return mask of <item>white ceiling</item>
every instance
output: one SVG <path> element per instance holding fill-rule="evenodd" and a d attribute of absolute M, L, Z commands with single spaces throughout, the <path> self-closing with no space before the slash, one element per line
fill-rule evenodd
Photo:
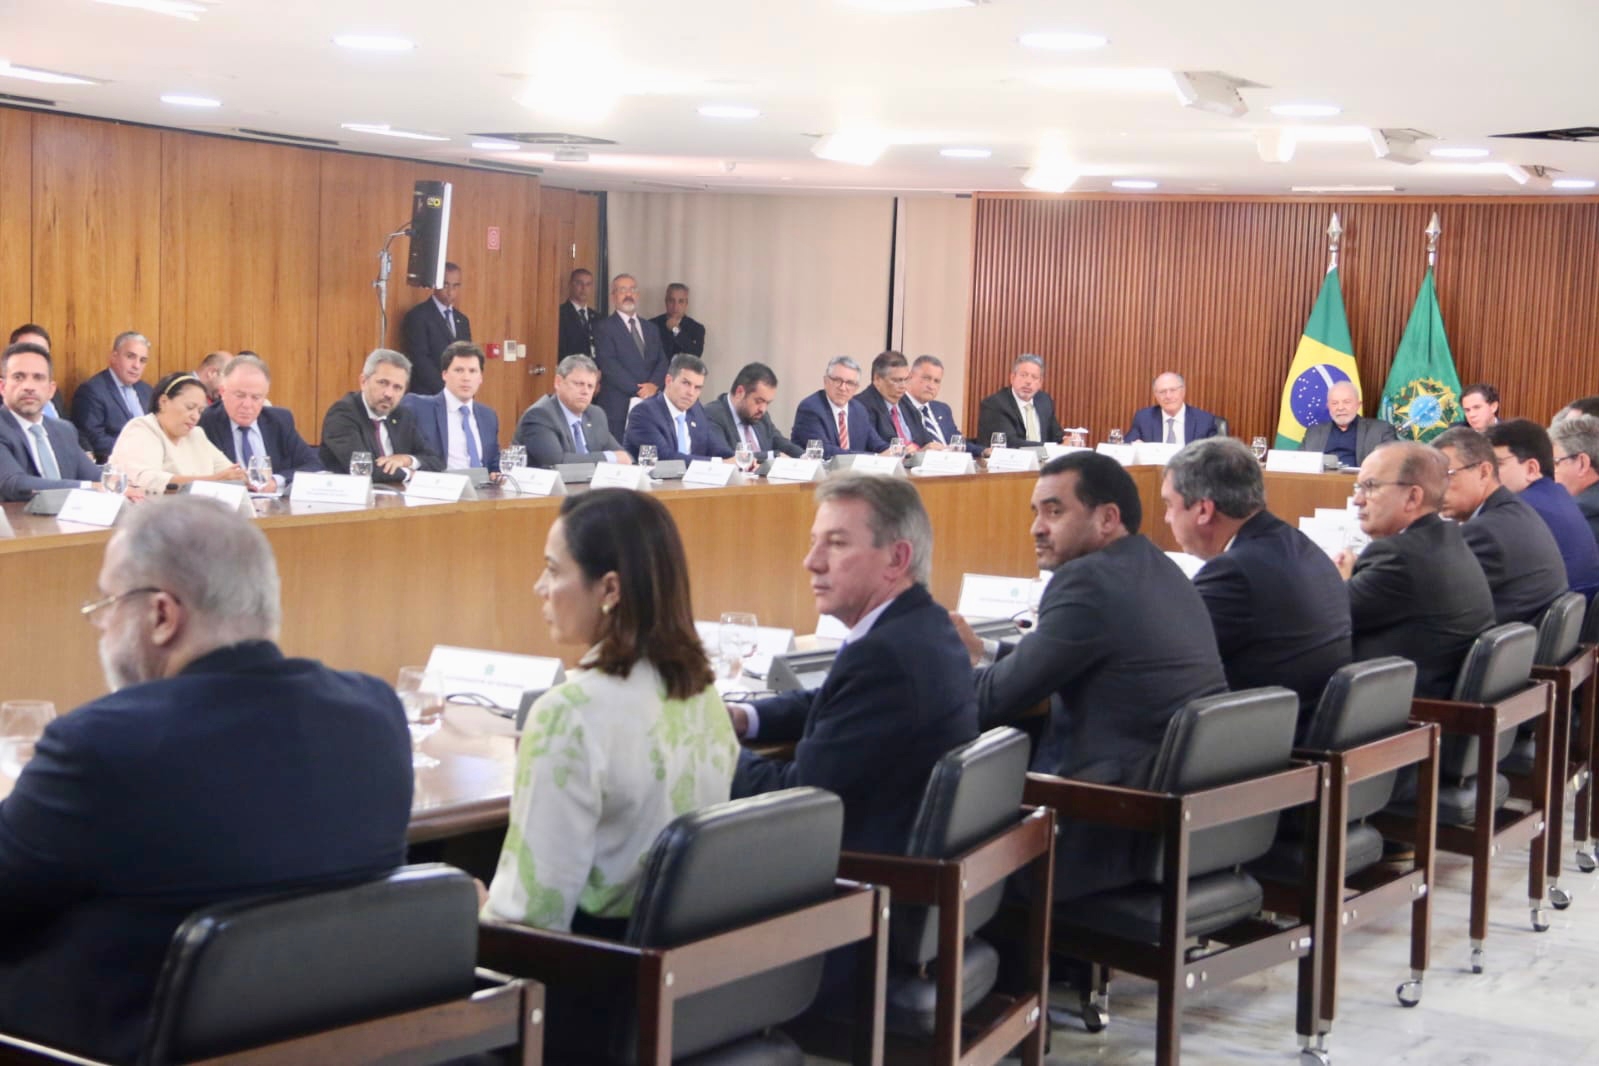
<path fill-rule="evenodd" d="M 583 164 L 557 164 L 529 150 L 509 157 L 544 166 L 547 181 L 567 187 L 637 189 L 645 182 L 731 190 L 1017 191 L 1022 170 L 1050 154 L 1082 172 L 1075 191 L 1109 190 L 1113 178 L 1155 179 L 1161 193 L 1288 194 L 1295 185 L 1392 185 L 1414 194 L 1571 196 L 1514 184 L 1502 164 L 1554 166 L 1566 177 L 1599 179 L 1599 144 L 1489 140 L 1488 134 L 1599 124 L 1599 1 L 1545 0 L 1517 6 L 1498 0 L 996 0 L 983 6 L 909 14 L 863 12 L 852 0 L 804 0 L 767 4 L 721 0 L 207 0 L 210 9 L 195 22 L 84 0 L 0 0 L 0 60 L 100 79 L 101 86 L 56 86 L 0 77 L 0 93 L 46 97 L 64 111 L 221 133 L 243 126 L 329 139 L 358 151 L 461 162 L 490 154 L 470 147 L 473 132 L 560 131 L 613 139 Z M 1250 113 L 1236 120 L 1180 107 L 1161 70 L 1220 70 L 1268 87 L 1244 90 Z M 1364 127 L 1414 128 L 1436 136 L 1424 146 L 1480 146 L 1493 150 L 1488 163 L 1428 161 L 1410 167 L 1377 160 L 1365 138 Z M 812 136 L 863 123 L 887 133 L 894 145 L 871 168 L 814 159 Z M 1054 54 L 1022 48 L 1018 35 L 1037 30 L 1091 31 L 1111 40 L 1098 51 Z M 331 43 L 334 34 L 393 33 L 416 41 L 414 52 L 392 55 L 350 52 Z M 1256 131 L 1280 125 L 1304 128 L 1292 163 L 1265 164 L 1256 152 Z M 404 142 L 340 129 L 347 122 L 383 123 L 449 136 L 447 143 Z M 1332 103 L 1344 109 L 1336 119 L 1278 120 L 1266 108 L 1284 102 Z M 704 103 L 749 104 L 762 112 L 752 121 L 714 120 L 696 114 Z M 200 111 L 159 102 L 175 91 L 220 98 L 220 109 Z M 988 161 L 944 160 L 943 145 L 991 148 Z M 535 111 L 514 99 L 530 85 L 560 110 Z"/>

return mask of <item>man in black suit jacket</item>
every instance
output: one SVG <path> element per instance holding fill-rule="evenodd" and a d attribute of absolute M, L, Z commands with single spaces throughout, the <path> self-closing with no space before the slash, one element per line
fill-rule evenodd
<path fill-rule="evenodd" d="M 871 385 L 862 391 L 858 398 L 867 411 L 875 432 L 885 441 L 900 439 L 909 453 L 920 450 L 913 427 L 914 419 L 912 410 L 904 400 L 911 373 L 908 361 L 903 354 L 889 349 L 875 357 L 871 366 Z"/>
<path fill-rule="evenodd" d="M 667 360 L 659 331 L 654 324 L 638 317 L 636 278 L 623 273 L 614 278 L 610 290 L 613 313 L 594 327 L 594 359 L 600 370 L 601 378 L 596 402 L 605 412 L 611 427 L 625 427 L 630 403 L 634 397 L 646 399 L 656 394 L 664 384 Z"/>
<path fill-rule="evenodd" d="M 978 430 L 979 442 L 986 447 L 996 432 L 1005 434 L 1006 445 L 1013 448 L 1060 442 L 1065 434 L 1057 420 L 1052 398 L 1042 390 L 1044 368 L 1042 359 L 1037 355 L 1023 354 L 1013 363 L 1009 386 L 983 399 L 980 404 Z"/>
<path fill-rule="evenodd" d="M 50 489 L 98 486 L 101 471 L 80 448 L 75 427 L 63 419 L 46 417 L 45 412 L 55 391 L 52 363 L 48 350 L 38 344 L 24 342 L 10 344 L 0 356 L 0 383 L 4 406 L 0 408 L 0 500 L 25 501 L 36 492 Z"/>
<path fill-rule="evenodd" d="M 719 396 L 705 408 L 708 419 L 727 447 L 735 451 L 740 443 L 748 443 L 758 459 L 762 460 L 780 455 L 798 458 L 804 450 L 778 431 L 768 412 L 769 405 L 775 400 L 777 379 L 774 372 L 763 363 L 749 363 L 739 371 L 732 384 L 730 391 Z"/>
<path fill-rule="evenodd" d="M 804 564 L 811 575 L 817 609 L 852 628 L 820 688 L 729 708 L 737 734 L 766 741 L 798 741 L 792 762 L 742 752 L 731 790 L 739 798 L 796 786 L 816 786 L 839 794 L 845 805 L 843 845 L 846 849 L 903 854 L 930 770 L 945 753 L 977 736 L 977 720 L 971 673 L 949 615 L 928 594 L 932 540 L 931 525 L 916 489 L 904 480 L 844 474 L 819 487 L 811 548 Z"/>
<path fill-rule="evenodd" d="M 665 296 L 665 312 L 651 320 L 659 332 L 662 339 L 665 355 L 668 361 L 677 354 L 686 354 L 704 359 L 706 333 L 704 325 L 687 315 L 690 289 L 682 283 L 675 282 L 668 285 Z"/>
<path fill-rule="evenodd" d="M 1308 427 L 1298 450 L 1336 455 L 1341 466 L 1359 466 L 1377 446 L 1397 439 L 1396 429 L 1386 421 L 1364 417 L 1359 414 L 1360 399 L 1354 383 L 1341 381 L 1329 387 L 1327 401 L 1329 420 Z"/>
<path fill-rule="evenodd" d="M 409 480 L 412 470 L 443 471 L 444 458 L 429 451 L 416 425 L 414 415 L 400 406 L 409 378 L 410 362 L 403 354 L 385 349 L 376 349 L 367 357 L 360 380 L 360 388 L 333 403 L 323 421 L 319 458 L 326 469 L 341 473 L 348 472 L 351 454 L 361 450 L 373 456 L 373 482 L 400 483 Z"/>
<path fill-rule="evenodd" d="M 270 385 L 270 372 L 264 361 L 252 354 L 233 357 L 223 368 L 220 379 L 220 403 L 211 405 L 201 415 L 199 425 L 214 445 L 241 467 L 247 467 L 252 457 L 263 454 L 270 460 L 274 478 L 280 490 L 287 486 L 298 471 L 322 472 L 323 466 L 317 454 L 297 432 L 292 413 L 285 408 L 266 406 Z"/>
<path fill-rule="evenodd" d="M 599 315 L 589 306 L 593 291 L 593 273 L 586 269 L 578 268 L 571 273 L 568 284 L 568 299 L 559 306 L 558 357 L 563 359 L 567 356 L 577 354 L 592 357 L 594 345 L 593 330 Z"/>
<path fill-rule="evenodd" d="M 194 910 L 228 900 L 381 876 L 404 861 L 412 795 L 410 742 L 400 702 L 385 681 L 285 656 L 274 642 L 280 622 L 279 584 L 269 542 L 251 521 L 203 497 L 180 496 L 131 508 L 107 544 L 98 602 L 92 615 L 112 692 L 52 721 L 0 809 L 0 1030 L 105 1061 L 132 1062 L 144 1041 L 154 990 L 175 929 Z"/>
<path fill-rule="evenodd" d="M 1373 540 L 1357 559 L 1347 550 L 1335 560 L 1348 585 L 1356 661 L 1394 654 L 1411 660 L 1417 665 L 1416 697 L 1448 699 L 1466 653 L 1478 635 L 1495 624 L 1493 598 L 1487 582 L 1457 523 L 1446 523 L 1436 514 L 1444 498 L 1448 467 L 1441 452 L 1420 443 L 1402 441 L 1378 447 L 1361 467 L 1355 487 L 1355 503 L 1361 527 Z"/>
<path fill-rule="evenodd" d="M 1299 730 L 1305 729 L 1330 676 L 1352 659 L 1350 600 L 1331 558 L 1306 536 L 1267 511 L 1261 464 L 1243 443 L 1233 438 L 1211 438 L 1186 445 L 1166 466 L 1161 492 L 1166 519 L 1182 549 L 1206 561 L 1193 581 L 1209 613 L 1230 689 L 1236 691 L 1273 685 L 1291 688 L 1300 696 Z"/>
<path fill-rule="evenodd" d="M 1564 560 L 1552 531 L 1535 510 L 1500 482 L 1494 447 L 1485 436 L 1465 426 L 1448 429 L 1431 442 L 1444 457 L 1450 470 L 1441 511 L 1459 524 L 1463 538 L 1480 565 L 1492 595 L 1496 623 L 1523 622 L 1536 625 L 1546 609 L 1569 588 Z"/>
<path fill-rule="evenodd" d="M 982 728 L 1011 723 L 1045 698 L 1050 699 L 1050 721 L 1031 761 L 1034 771 L 1106 784 L 1145 788 L 1169 719 L 1191 700 L 1226 690 L 1226 679 L 1204 603 L 1184 574 L 1156 545 L 1138 533 L 1142 516 L 1138 489 L 1116 460 L 1090 452 L 1073 452 L 1044 464 L 1032 495 L 1035 551 L 1040 568 L 1053 570 L 1033 631 L 1012 646 L 980 641 L 963 621 L 957 622 L 974 666 Z M 1068 899 L 1131 882 L 1135 834 L 1065 820 L 1057 837 L 1055 899 Z"/>
<path fill-rule="evenodd" d="M 448 345 L 458 340 L 472 340 L 470 321 L 457 307 L 463 285 L 461 270 L 455 263 L 446 263 L 443 287 L 433 290 L 430 298 L 412 307 L 404 317 L 402 326 L 405 348 L 413 367 L 407 391 L 425 395 L 434 395 L 443 390 L 441 354 Z"/>

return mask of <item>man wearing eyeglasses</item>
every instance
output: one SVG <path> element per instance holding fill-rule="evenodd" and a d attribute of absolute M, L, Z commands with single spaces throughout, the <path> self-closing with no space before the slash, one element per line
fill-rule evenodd
<path fill-rule="evenodd" d="M 1413 661 L 1417 667 L 1416 696 L 1447 699 L 1466 653 L 1478 635 L 1495 624 L 1494 602 L 1486 577 L 1456 523 L 1446 523 L 1437 514 L 1444 501 L 1448 465 L 1442 452 L 1418 442 L 1394 442 L 1377 447 L 1361 466 L 1353 497 L 1361 529 L 1374 539 L 1357 559 L 1346 549 L 1335 560 L 1349 590 L 1355 661 L 1395 654 Z"/>
<path fill-rule="evenodd" d="M 393 690 L 378 679 L 283 655 L 275 642 L 280 622 L 279 580 L 271 547 L 252 521 L 205 497 L 181 496 L 133 507 L 107 544 L 96 600 L 82 609 L 99 634 L 99 652 L 111 693 L 50 722 L 0 810 L 0 1030 L 101 1060 L 133 1062 L 144 1042 L 154 990 L 174 930 L 193 911 L 225 900 L 377 876 L 404 862 L 412 789 L 410 742 L 404 712 Z"/>
<path fill-rule="evenodd" d="M 861 367 L 853 358 L 841 355 L 830 360 L 825 369 L 822 389 L 801 401 L 796 410 L 791 439 L 804 448 L 812 440 L 821 440 L 824 458 L 830 458 L 841 453 L 883 453 L 890 445 L 874 428 L 866 408 L 856 396 L 861 380 Z"/>

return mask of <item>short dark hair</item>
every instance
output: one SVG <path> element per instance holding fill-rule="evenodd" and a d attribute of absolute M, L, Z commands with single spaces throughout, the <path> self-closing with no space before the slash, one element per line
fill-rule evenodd
<path fill-rule="evenodd" d="M 1481 395 L 1486 403 L 1495 404 L 1500 403 L 1500 396 L 1498 391 L 1493 385 L 1479 382 L 1468 386 L 1462 391 L 1461 396 L 1462 401 L 1471 394 L 1476 393 Z"/>
<path fill-rule="evenodd" d="M 668 296 L 675 291 L 681 291 L 685 296 L 689 294 L 689 288 L 686 284 L 679 282 L 673 282 L 666 285 L 665 294 Z"/>
<path fill-rule="evenodd" d="M 687 353 L 677 353 L 668 365 L 667 376 L 675 378 L 680 372 L 687 370 L 698 374 L 703 378 L 707 373 L 707 367 L 702 359 Z"/>
<path fill-rule="evenodd" d="M 1552 476 L 1554 468 L 1553 447 L 1548 433 L 1541 425 L 1528 419 L 1518 418 L 1496 424 L 1485 432 L 1486 439 L 1495 447 L 1506 447 L 1518 461 L 1537 459 L 1541 478 Z"/>
<path fill-rule="evenodd" d="M 1085 451 L 1066 454 L 1049 461 L 1040 469 L 1040 477 L 1071 473 L 1078 474 L 1074 495 L 1084 506 L 1091 509 L 1107 504 L 1115 504 L 1118 508 L 1123 526 L 1129 534 L 1137 534 L 1141 523 L 1142 507 L 1136 484 L 1120 463 L 1105 455 Z"/>
<path fill-rule="evenodd" d="M 43 326 L 33 323 L 25 323 L 12 331 L 9 336 L 8 344 L 13 344 L 17 342 L 19 337 L 30 334 L 37 335 L 45 339 L 46 346 L 53 346 L 53 342 L 49 333 Z"/>
<path fill-rule="evenodd" d="M 1588 396 L 1574 400 L 1567 405 L 1569 409 L 1581 415 L 1599 417 L 1599 396 Z"/>
<path fill-rule="evenodd" d="M 568 285 L 573 280 L 580 276 L 588 276 L 591 278 L 594 276 L 592 271 L 587 268 L 576 268 L 569 273 L 568 280 Z"/>
<path fill-rule="evenodd" d="M 894 368 L 908 366 L 908 362 L 903 354 L 895 350 L 887 350 L 875 357 L 871 365 L 871 374 L 873 378 L 886 376 L 889 369 Z"/>
<path fill-rule="evenodd" d="M 209 366 L 225 363 L 230 357 L 225 351 L 217 350 L 209 353 L 202 359 L 197 369 L 204 369 Z"/>
<path fill-rule="evenodd" d="M 18 354 L 35 354 L 44 357 L 53 379 L 53 361 L 48 349 L 40 345 L 30 342 L 13 342 L 6 347 L 0 355 L 0 376 L 6 374 L 11 356 Z"/>
<path fill-rule="evenodd" d="M 593 667 L 603 673 L 626 678 L 637 660 L 647 660 L 661 676 L 669 699 L 689 699 L 715 681 L 704 647 L 695 628 L 686 558 L 679 532 L 668 509 L 652 497 L 626 489 L 599 489 L 564 498 L 560 513 L 568 550 L 590 584 L 611 572 L 617 573 L 620 591 L 616 608 L 602 615 L 600 637 Z"/>
<path fill-rule="evenodd" d="M 1486 462 L 1494 468 L 1494 479 L 1497 480 L 1497 464 L 1493 446 L 1487 437 L 1468 426 L 1455 426 L 1448 429 L 1435 438 L 1430 443 L 1435 449 L 1453 448 L 1465 464 L 1476 465 Z"/>
<path fill-rule="evenodd" d="M 741 390 L 748 391 L 758 384 L 762 384 L 777 388 L 778 380 L 771 367 L 759 362 L 751 362 L 740 369 L 730 387 L 730 393 Z"/>
<path fill-rule="evenodd" d="M 185 370 L 170 373 L 159 380 L 154 387 L 148 406 L 148 413 L 155 414 L 160 410 L 160 401 L 164 398 L 170 399 L 181 393 L 185 388 L 191 385 L 204 391 L 204 384 L 190 371 Z"/>
<path fill-rule="evenodd" d="M 459 265 L 450 261 L 446 261 L 444 265 L 444 272 L 447 273 L 452 271 L 461 272 L 461 269 Z"/>
<path fill-rule="evenodd" d="M 485 366 L 485 355 L 481 347 L 470 340 L 458 340 L 453 342 L 444 349 L 440 358 L 441 371 L 448 370 L 455 359 L 460 358 L 475 358 L 478 362 L 478 366 L 481 372 Z"/>

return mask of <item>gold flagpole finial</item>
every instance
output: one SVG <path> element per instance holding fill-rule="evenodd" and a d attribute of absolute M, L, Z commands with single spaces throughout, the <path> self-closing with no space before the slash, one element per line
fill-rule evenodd
<path fill-rule="evenodd" d="M 1434 267 L 1436 263 L 1438 242 L 1441 234 L 1441 228 L 1438 213 L 1434 212 L 1428 225 L 1424 231 L 1428 239 L 1427 251 L 1429 268 Z"/>
<path fill-rule="evenodd" d="M 1339 248 L 1343 231 L 1337 212 L 1332 215 L 1326 234 L 1329 242 L 1329 272 L 1337 268 L 1338 262 Z"/>

